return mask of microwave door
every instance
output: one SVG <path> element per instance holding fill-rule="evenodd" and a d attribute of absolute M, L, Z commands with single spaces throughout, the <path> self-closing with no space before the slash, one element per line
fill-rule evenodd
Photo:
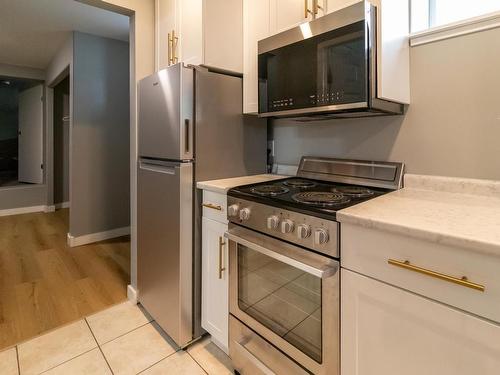
<path fill-rule="evenodd" d="M 317 46 L 317 99 L 316 106 L 329 105 L 338 105 L 367 103 L 367 87 L 368 83 L 367 56 L 367 50 L 365 47 L 365 32 L 359 31 L 321 42 Z"/>

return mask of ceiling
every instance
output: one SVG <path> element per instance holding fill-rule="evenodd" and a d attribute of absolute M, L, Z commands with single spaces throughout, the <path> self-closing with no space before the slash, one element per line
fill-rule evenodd
<path fill-rule="evenodd" d="M 110 38 L 128 41 L 129 27 L 129 21 L 128 17 L 80 3 L 74 0 L 0 0 L 0 63 L 36 68 L 45 69 L 64 42 L 70 35 L 72 31 L 79 31 Z"/>

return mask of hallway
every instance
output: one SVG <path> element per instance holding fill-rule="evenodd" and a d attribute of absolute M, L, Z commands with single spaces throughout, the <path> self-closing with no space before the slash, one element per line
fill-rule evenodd
<path fill-rule="evenodd" d="M 130 242 L 128 236 L 94 244 L 71 248 L 67 246 L 68 219 L 69 209 L 63 209 L 52 213 L 39 213 L 0 217 L 0 349 L 8 347 L 47 331 L 82 318 L 126 299 L 126 292 L 130 277 Z"/>

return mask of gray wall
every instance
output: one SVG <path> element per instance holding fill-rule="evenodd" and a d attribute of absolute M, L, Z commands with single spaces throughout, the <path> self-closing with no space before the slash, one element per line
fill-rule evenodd
<path fill-rule="evenodd" d="M 272 120 L 272 136 L 275 140 L 276 163 L 297 165 L 302 155 L 310 155 L 365 159 L 402 161 L 406 163 L 408 172 L 422 174 L 494 179 L 500 179 L 500 29 L 494 29 L 411 48 L 411 104 L 406 116 L 364 119 L 337 120 L 309 123 L 299 123 L 288 120 Z"/>
<path fill-rule="evenodd" d="M 53 184 L 54 204 L 69 202 L 69 152 L 70 130 L 70 121 L 63 121 L 64 116 L 69 118 L 70 88 L 70 81 L 68 76 L 55 87 L 54 86 L 53 101 L 54 104 L 53 109 L 54 126 L 53 131 Z"/>
<path fill-rule="evenodd" d="M 105 231 L 130 225 L 130 183 L 129 132 L 130 128 L 129 113 L 129 44 L 122 42 L 81 33 L 74 33 L 73 78 L 73 114 L 71 134 L 70 177 L 70 233 L 74 237 L 92 233 Z"/>

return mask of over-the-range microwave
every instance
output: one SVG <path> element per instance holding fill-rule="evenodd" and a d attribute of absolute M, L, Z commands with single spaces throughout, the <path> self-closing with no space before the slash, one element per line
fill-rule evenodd
<path fill-rule="evenodd" d="M 304 119 L 359 117 L 398 114 L 404 114 L 405 106 L 409 101 L 408 0 L 372 0 L 360 2 L 267 38 L 258 42 L 259 115 L 263 117 L 293 117 Z M 390 3 L 390 7 L 381 9 L 384 2 Z"/>

